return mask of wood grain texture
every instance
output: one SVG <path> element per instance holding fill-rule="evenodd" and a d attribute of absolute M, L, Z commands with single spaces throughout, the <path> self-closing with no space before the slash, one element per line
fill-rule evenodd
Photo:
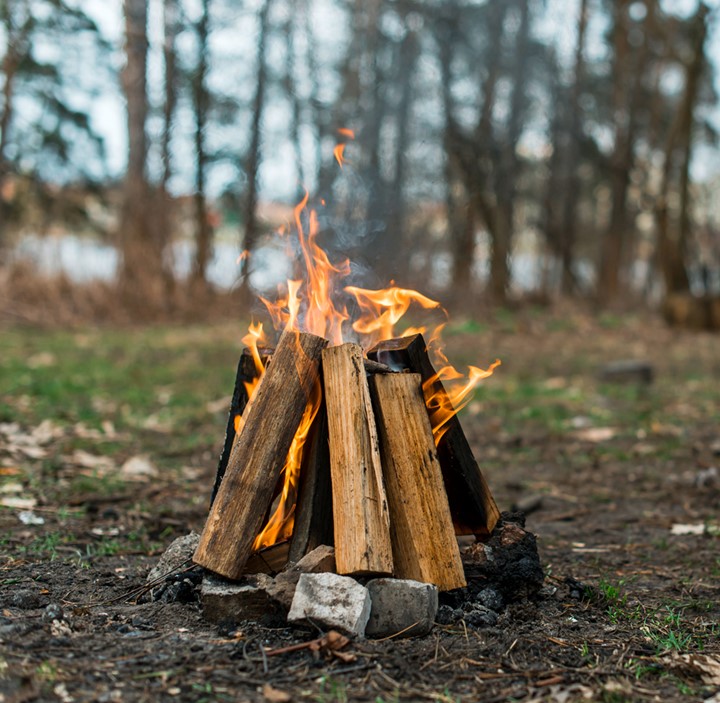
<path fill-rule="evenodd" d="M 390 541 L 388 508 L 383 481 L 378 438 L 363 361 L 361 348 L 353 343 L 325 349 L 322 354 L 323 372 L 328 421 L 333 502 L 333 517 L 337 570 L 339 574 L 391 574 L 393 570 L 392 550 Z"/>
<path fill-rule="evenodd" d="M 385 483 L 390 511 L 391 536 L 396 577 L 435 584 L 440 590 L 450 590 L 467 585 L 443 482 L 441 469 L 422 393 L 420 374 L 388 374 L 370 377 L 370 386 L 378 427 L 381 444 Z"/>
<path fill-rule="evenodd" d="M 482 538 L 490 534 L 499 518 L 499 512 L 492 493 L 467 441 L 458 417 L 454 416 L 447 423 L 447 429 L 438 446 L 438 453 L 456 534 L 474 534 Z M 368 352 L 369 358 L 397 369 L 407 369 L 422 376 L 423 383 L 436 374 L 428 355 L 426 343 L 421 334 L 393 339 L 381 342 Z M 426 403 L 436 392 L 448 397 L 441 381 L 437 380 L 424 391 Z"/>
<path fill-rule="evenodd" d="M 306 333 L 284 332 L 279 342 L 273 358 L 243 416 L 244 422 L 232 449 L 225 474 L 211 509 L 194 557 L 196 563 L 231 579 L 239 578 L 250 555 L 253 542 L 260 531 L 290 446 L 303 414 L 312 387 L 318 377 L 320 356 L 328 341 Z"/>

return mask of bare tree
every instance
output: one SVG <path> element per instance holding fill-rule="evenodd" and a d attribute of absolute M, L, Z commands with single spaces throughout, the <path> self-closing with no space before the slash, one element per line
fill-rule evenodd
<path fill-rule="evenodd" d="M 195 285 L 207 286 L 206 273 L 211 254 L 213 233 L 207 205 L 206 188 L 206 174 L 209 157 L 206 144 L 206 134 L 210 101 L 207 85 L 207 79 L 209 55 L 209 28 L 210 6 L 209 0 L 202 0 L 200 18 L 196 24 L 197 46 L 197 60 L 192 80 L 192 100 L 195 124 L 194 135 L 195 156 L 196 160 L 194 201 L 195 205 L 195 231 L 196 249 L 192 280 Z"/>
<path fill-rule="evenodd" d="M 158 193 L 160 199 L 157 221 L 157 236 L 164 255 L 172 239 L 173 225 L 173 207 L 172 198 L 169 192 L 169 182 L 173 174 L 173 167 L 171 147 L 173 130 L 178 99 L 178 71 L 177 38 L 180 31 L 180 9 L 179 0 L 163 0 L 163 48 L 164 70 L 164 100 L 162 112 L 162 128 L 160 149 L 162 170 Z M 164 256 L 162 264 L 165 283 L 169 291 L 174 285 L 174 278 L 171 264 Z"/>
<path fill-rule="evenodd" d="M 701 2 L 692 23 L 691 40 L 691 55 L 685 66 L 685 85 L 681 99 L 667 135 L 660 191 L 655 207 L 659 258 L 667 294 L 689 291 L 690 282 L 687 270 L 687 259 L 690 230 L 690 199 L 689 186 L 695 109 L 704 66 L 706 62 L 705 47 L 709 8 Z M 677 173 L 677 188 L 680 204 L 676 227 L 672 228 L 669 204 L 674 173 Z"/>
<path fill-rule="evenodd" d="M 160 273 L 162 266 L 162 252 L 155 239 L 151 221 L 151 194 L 146 172 L 147 145 L 146 124 L 149 109 L 147 95 L 147 58 L 148 50 L 147 27 L 147 0 L 124 0 L 126 63 L 122 73 L 122 85 L 127 104 L 128 160 L 123 192 L 120 228 L 120 237 L 122 260 L 119 282 L 124 299 L 139 312 L 148 313 L 162 298 L 162 284 Z"/>
<path fill-rule="evenodd" d="M 243 227 L 242 248 L 246 253 L 252 253 L 260 237 L 260 228 L 257 215 L 259 172 L 262 156 L 261 151 L 262 123 L 265 106 L 268 75 L 267 57 L 266 55 L 270 25 L 269 14 L 274 0 L 264 0 L 259 13 L 259 27 L 256 64 L 257 64 L 255 93 L 252 105 L 252 118 L 249 148 L 246 157 L 247 188 L 244 199 L 243 215 L 244 219 Z M 246 296 L 249 289 L 249 256 L 244 256 L 241 262 L 240 276 L 241 280 L 241 289 Z"/>

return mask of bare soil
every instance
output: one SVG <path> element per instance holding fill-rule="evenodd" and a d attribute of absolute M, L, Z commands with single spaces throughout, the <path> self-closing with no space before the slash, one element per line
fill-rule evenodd
<path fill-rule="evenodd" d="M 307 650 L 274 655 L 274 650 L 318 637 L 318 631 L 292 629 L 274 621 L 213 626 L 205 622 L 189 587 L 186 602 L 153 602 L 143 598 L 145 577 L 170 539 L 203 525 L 221 434 L 214 448 L 202 445 L 179 451 L 174 462 L 188 469 L 181 474 L 164 469 L 151 480 L 129 481 L 104 493 L 56 496 L 51 477 L 29 480 L 30 471 L 45 460 L 19 455 L 8 435 L 0 434 L 1 479 L 23 483 L 25 493 L 38 499 L 31 513 L 44 519 L 43 525 L 22 524 L 19 506 L 0 511 L 3 562 L 0 568 L 0 700 L 7 701 L 458 701 L 694 701 L 710 699 L 720 691 L 720 337 L 671 331 L 643 317 L 593 318 L 570 310 L 554 314 L 531 312 L 497 317 L 485 326 L 457 325 L 448 350 L 463 362 L 499 356 L 504 364 L 461 418 L 502 510 L 528 506 L 527 528 L 536 534 L 546 581 L 537 595 L 508 604 L 492 626 L 459 620 L 420 638 L 354 642 L 345 650 L 353 662 Z M 632 358 L 652 363 L 656 379 L 650 386 L 631 378 L 612 384 L 599 381 L 596 370 L 608 361 Z M 23 397 L 3 390 L 5 407 L 14 408 Z M 21 422 L 16 434 L 32 430 Z M 214 426 L 223 427 L 222 410 Z"/>

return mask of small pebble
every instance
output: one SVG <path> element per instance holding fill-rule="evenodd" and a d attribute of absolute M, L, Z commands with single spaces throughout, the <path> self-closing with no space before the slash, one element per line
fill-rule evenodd
<path fill-rule="evenodd" d="M 56 620 L 60 621 L 64 619 L 64 613 L 63 609 L 59 604 L 55 603 L 51 603 L 47 605 L 42 615 L 42 620 L 45 622 L 51 622 Z"/>
<path fill-rule="evenodd" d="M 455 610 L 451 606 L 447 605 L 440 605 L 437 612 L 436 617 L 436 621 L 438 624 L 445 625 L 451 624 L 455 620 L 454 616 Z"/>
<path fill-rule="evenodd" d="M 482 606 L 496 612 L 500 612 L 505 604 L 500 593 L 492 588 L 485 588 L 480 591 L 477 596 L 477 599 Z"/>
<path fill-rule="evenodd" d="M 497 613 L 481 605 L 475 604 L 471 610 L 467 611 L 464 615 L 464 619 L 467 624 L 476 627 L 493 626 L 497 624 L 498 618 Z"/>

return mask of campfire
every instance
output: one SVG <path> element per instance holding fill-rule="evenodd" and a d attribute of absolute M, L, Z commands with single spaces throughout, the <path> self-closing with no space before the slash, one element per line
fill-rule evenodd
<path fill-rule="evenodd" d="M 351 576 L 391 576 L 435 585 L 442 592 L 467 585 L 457 537 L 464 534 L 488 539 L 499 518 L 497 506 L 456 416 L 478 382 L 492 373 L 499 360 L 485 370 L 471 366 L 466 377 L 453 368 L 442 353 L 441 332 L 447 317 L 438 303 L 418 292 L 396 287 L 373 291 L 343 284 L 350 272 L 350 262 L 333 263 L 317 242 L 319 227 L 316 212 L 307 208 L 307 195 L 295 210 L 295 228 L 304 271 L 301 279 L 291 280 L 276 302 L 263 299 L 280 337 L 273 348 L 259 322 L 250 326 L 239 363 L 226 440 L 217 475 L 210 512 L 193 558 L 196 564 L 231 580 L 256 572 L 275 573 L 296 562 L 320 545 L 334 546 L 336 574 Z M 410 327 L 398 336 L 395 328 L 412 305 L 443 317 L 432 329 Z"/>

